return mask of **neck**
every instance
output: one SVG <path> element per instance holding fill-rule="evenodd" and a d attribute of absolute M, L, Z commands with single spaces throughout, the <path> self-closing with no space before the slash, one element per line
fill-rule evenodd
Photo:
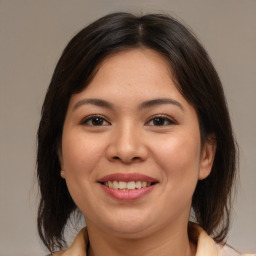
<path fill-rule="evenodd" d="M 137 238 L 121 238 L 111 234 L 103 232 L 94 227 L 92 229 L 91 225 L 87 225 L 88 227 L 88 232 L 90 240 L 90 245 L 88 253 L 88 256 L 102 256 L 106 255 L 117 256 L 157 256 L 168 256 L 172 255 L 179 256 L 195 256 L 196 246 L 189 241 L 187 229 L 187 224 L 182 227 L 179 225 L 175 225 L 171 227 L 166 227 L 158 231 L 156 231 L 149 236 L 145 236 Z"/>

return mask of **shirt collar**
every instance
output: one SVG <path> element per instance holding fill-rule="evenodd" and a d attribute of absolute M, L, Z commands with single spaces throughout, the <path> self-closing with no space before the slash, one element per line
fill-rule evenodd
<path fill-rule="evenodd" d="M 193 223 L 189 223 L 189 236 L 190 238 L 197 246 L 196 256 L 217 256 L 217 251 L 215 243 L 213 239 L 199 226 L 198 225 Z M 89 242 L 88 235 L 86 227 L 85 227 L 78 233 L 70 247 L 67 250 L 53 254 L 53 256 L 86 256 L 87 247 Z"/>

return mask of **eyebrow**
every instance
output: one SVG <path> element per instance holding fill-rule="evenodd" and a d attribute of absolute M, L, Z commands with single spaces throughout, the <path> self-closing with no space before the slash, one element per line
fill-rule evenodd
<path fill-rule="evenodd" d="M 181 103 L 173 99 L 169 98 L 158 98 L 160 99 L 155 99 L 146 101 L 142 103 L 139 105 L 139 109 L 143 109 L 153 107 L 159 105 L 167 104 L 171 104 L 178 107 L 182 110 L 184 110 L 184 109 Z M 107 101 L 100 99 L 95 98 L 91 98 L 89 99 L 83 99 L 77 102 L 74 107 L 73 110 L 73 111 L 79 107 L 83 105 L 90 104 L 111 109 L 115 108 L 113 107 L 115 106 L 111 103 Z"/>
<path fill-rule="evenodd" d="M 141 109 L 148 108 L 158 105 L 166 104 L 170 104 L 174 105 L 178 107 L 183 111 L 184 111 L 184 109 L 181 103 L 173 99 L 169 98 L 158 98 L 160 99 L 155 99 L 143 102 L 144 103 L 140 104 L 139 108 Z"/>
<path fill-rule="evenodd" d="M 77 102 L 74 107 L 73 110 L 73 111 L 79 107 L 83 105 L 90 104 L 102 107 L 106 107 L 107 108 L 112 109 L 114 108 L 113 104 L 110 103 L 110 102 L 100 99 L 93 98 L 89 99 L 83 99 Z"/>

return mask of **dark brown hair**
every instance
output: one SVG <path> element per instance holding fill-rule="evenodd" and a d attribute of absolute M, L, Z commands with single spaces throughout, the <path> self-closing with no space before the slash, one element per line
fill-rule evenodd
<path fill-rule="evenodd" d="M 196 221 L 218 242 L 223 242 L 227 234 L 230 222 L 231 196 L 236 170 L 236 146 L 223 90 L 219 77 L 206 52 L 192 33 L 181 23 L 169 16 L 157 14 L 151 14 L 138 17 L 128 13 L 115 13 L 106 16 L 94 22 L 75 35 L 65 49 L 56 67 L 43 104 L 38 134 L 37 172 L 41 195 L 38 213 L 38 229 L 40 237 L 46 246 L 51 252 L 65 246 L 64 230 L 68 221 L 77 208 L 69 193 L 65 181 L 60 176 L 60 166 L 57 151 L 61 144 L 62 130 L 66 113 L 71 96 L 83 90 L 93 78 L 97 70 L 98 65 L 109 55 L 125 49 L 143 47 L 152 49 L 163 55 L 167 59 L 176 81 L 176 86 L 187 101 L 194 107 L 198 114 L 202 143 L 206 140 L 209 134 L 214 134 L 217 146 L 215 158 L 211 174 L 205 179 L 198 182 L 192 201 L 192 206 Z"/>

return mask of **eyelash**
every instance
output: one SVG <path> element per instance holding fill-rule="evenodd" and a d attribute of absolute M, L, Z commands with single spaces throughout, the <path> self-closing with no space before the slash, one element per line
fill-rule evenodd
<path fill-rule="evenodd" d="M 107 120 L 104 116 L 95 114 L 93 115 L 91 115 L 83 119 L 81 122 L 82 125 L 93 126 L 103 126 L 110 125 L 110 122 L 108 121 Z M 108 124 L 102 125 L 103 124 L 95 125 L 92 123 L 94 119 L 94 122 L 97 118 L 101 120 L 102 122 L 106 122 Z M 91 122 L 90 124 L 88 123 Z"/>
<path fill-rule="evenodd" d="M 101 115 L 94 114 L 87 117 L 81 121 L 81 125 L 92 126 L 107 126 L 112 124 L 107 120 L 107 118 Z M 150 117 L 149 122 L 148 120 L 145 124 L 148 126 L 166 126 L 173 125 L 177 124 L 177 122 L 168 116 L 164 115 L 155 115 L 157 116 Z M 93 121 L 97 121 L 96 119 L 100 119 L 98 120 L 100 123 L 98 124 L 93 124 Z M 150 123 L 155 121 L 158 122 L 160 121 L 159 125 L 155 123 L 151 124 Z M 105 122 L 106 124 L 103 123 Z M 167 121 L 167 125 L 166 123 Z"/>
<path fill-rule="evenodd" d="M 176 121 L 175 121 L 171 118 L 169 116 L 163 115 L 158 115 L 151 117 L 146 123 L 147 126 L 166 126 L 173 125 L 177 124 Z M 155 124 L 151 125 L 148 123 L 153 122 L 154 122 L 154 120 L 156 121 L 157 119 L 165 122 L 168 122 L 168 124 L 161 124 L 159 125 Z"/>

